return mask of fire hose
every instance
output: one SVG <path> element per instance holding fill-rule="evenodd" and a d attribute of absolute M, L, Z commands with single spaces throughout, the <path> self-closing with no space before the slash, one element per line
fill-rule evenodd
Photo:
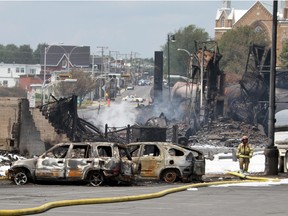
<path fill-rule="evenodd" d="M 229 172 L 227 173 L 239 177 L 245 180 L 224 181 L 216 182 L 196 183 L 178 187 L 168 189 L 153 193 L 136 195 L 128 196 L 110 197 L 104 198 L 92 198 L 73 200 L 66 200 L 50 202 L 37 207 L 28 208 L 13 210 L 0 210 L 0 215 L 7 215 L 11 216 L 20 215 L 29 215 L 33 214 L 42 213 L 49 210 L 53 208 L 77 205 L 98 204 L 112 203 L 121 202 L 135 201 L 147 199 L 159 198 L 169 194 L 184 191 L 190 188 L 198 188 L 216 185 L 233 184 L 237 183 L 252 182 L 279 181 L 276 179 L 257 177 L 247 176 L 243 174 L 235 172 Z"/>

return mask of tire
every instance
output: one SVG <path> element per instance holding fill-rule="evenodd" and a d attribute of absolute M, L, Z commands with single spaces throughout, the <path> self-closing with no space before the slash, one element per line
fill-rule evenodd
<path fill-rule="evenodd" d="M 15 173 L 14 177 L 13 179 L 15 184 L 18 185 L 23 185 L 27 183 L 28 183 L 28 178 L 27 173 L 23 170 L 17 170 Z"/>
<path fill-rule="evenodd" d="M 284 161 L 284 172 L 287 172 L 288 170 L 288 149 L 285 154 Z"/>
<path fill-rule="evenodd" d="M 95 187 L 103 185 L 105 180 L 104 177 L 103 173 L 102 173 L 99 171 L 94 171 L 90 173 L 88 179 L 89 184 Z"/>
<path fill-rule="evenodd" d="M 172 169 L 168 169 L 170 170 L 165 170 L 162 175 L 163 182 L 164 180 L 167 183 L 173 183 L 177 180 L 178 176 L 177 171 Z"/>
<path fill-rule="evenodd" d="M 284 159 L 285 157 L 283 156 L 279 156 L 278 167 L 278 172 L 283 173 L 284 171 Z"/>

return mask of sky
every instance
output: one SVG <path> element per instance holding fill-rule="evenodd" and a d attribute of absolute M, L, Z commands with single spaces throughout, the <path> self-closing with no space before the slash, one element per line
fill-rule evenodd
<path fill-rule="evenodd" d="M 41 0 L 37 1 L 0 1 L 1 39 L 0 44 L 5 45 L 9 44 L 22 45 L 29 45 L 34 51 L 38 44 L 44 43 L 49 44 L 62 43 L 65 45 L 79 45 L 90 46 L 90 54 L 100 55 L 103 50 L 104 55 L 108 55 L 110 50 L 116 56 L 116 50 L 119 54 L 118 57 L 132 54 L 138 58 L 154 58 L 154 51 L 160 51 L 162 46 L 167 42 L 167 35 L 175 32 L 190 25 L 194 25 L 198 28 L 201 28 L 208 32 L 212 40 L 214 37 L 214 26 L 217 9 L 221 8 L 222 4 L 222 0 L 215 0 L 197 1 L 193 0 L 177 1 L 166 1 L 162 0 L 158 1 L 124 1 L 120 0 L 112 1 L 101 1 L 97 0 L 83 1 L 58 1 L 54 0 L 46 1 Z M 248 9 L 256 2 L 251 0 L 241 1 L 236 1 L 232 0 L 232 8 L 239 9 Z M 264 1 L 267 8 L 272 9 L 273 1 Z"/>

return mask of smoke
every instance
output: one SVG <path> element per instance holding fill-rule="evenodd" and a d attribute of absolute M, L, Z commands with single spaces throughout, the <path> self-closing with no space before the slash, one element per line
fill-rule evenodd
<path fill-rule="evenodd" d="M 135 124 L 138 112 L 136 108 L 137 104 L 137 103 L 124 102 L 118 103 L 114 103 L 112 102 L 110 106 L 101 107 L 98 113 L 97 112 L 91 117 L 90 122 L 102 131 L 104 132 L 105 124 L 108 124 L 108 127 L 113 127 L 117 128 L 126 127 L 128 124 L 131 125 Z"/>
<path fill-rule="evenodd" d="M 126 127 L 131 124 L 131 126 L 136 124 L 141 125 L 145 125 L 149 119 L 153 118 L 158 117 L 163 113 L 168 121 L 182 120 L 184 108 L 180 105 L 179 101 L 176 101 L 177 106 L 173 105 L 173 101 L 175 103 L 175 99 L 172 101 L 169 100 L 166 92 L 160 99 L 154 98 L 154 101 L 152 105 L 150 105 L 145 101 L 145 105 L 132 102 L 122 101 L 118 103 L 111 101 L 110 107 L 105 106 L 101 106 L 99 111 L 93 112 L 92 117 L 90 114 L 88 118 L 83 117 L 100 130 L 104 132 L 106 123 L 109 128 L 115 127 L 116 130 Z"/>

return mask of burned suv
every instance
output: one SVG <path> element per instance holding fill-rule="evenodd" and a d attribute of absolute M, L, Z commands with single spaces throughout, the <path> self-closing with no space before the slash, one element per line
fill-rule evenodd
<path fill-rule="evenodd" d="M 132 157 L 133 160 L 141 166 L 141 173 L 138 179 L 149 180 L 163 180 L 168 183 L 172 183 L 176 181 L 188 182 L 195 181 L 202 181 L 202 177 L 205 173 L 205 159 L 204 155 L 201 151 L 187 147 L 173 144 L 166 142 L 137 142 L 135 143 L 131 143 L 127 145 L 129 153 Z"/>
<path fill-rule="evenodd" d="M 120 182 L 131 183 L 140 171 L 136 164 L 131 159 L 125 146 L 113 143 L 102 142 L 86 143 L 61 143 L 54 146 L 43 154 L 38 157 L 16 161 L 13 163 L 8 171 L 8 177 L 18 185 L 25 184 L 30 181 L 44 180 L 49 181 L 85 181 L 89 183 L 93 186 L 99 186 L 106 182 Z"/>

